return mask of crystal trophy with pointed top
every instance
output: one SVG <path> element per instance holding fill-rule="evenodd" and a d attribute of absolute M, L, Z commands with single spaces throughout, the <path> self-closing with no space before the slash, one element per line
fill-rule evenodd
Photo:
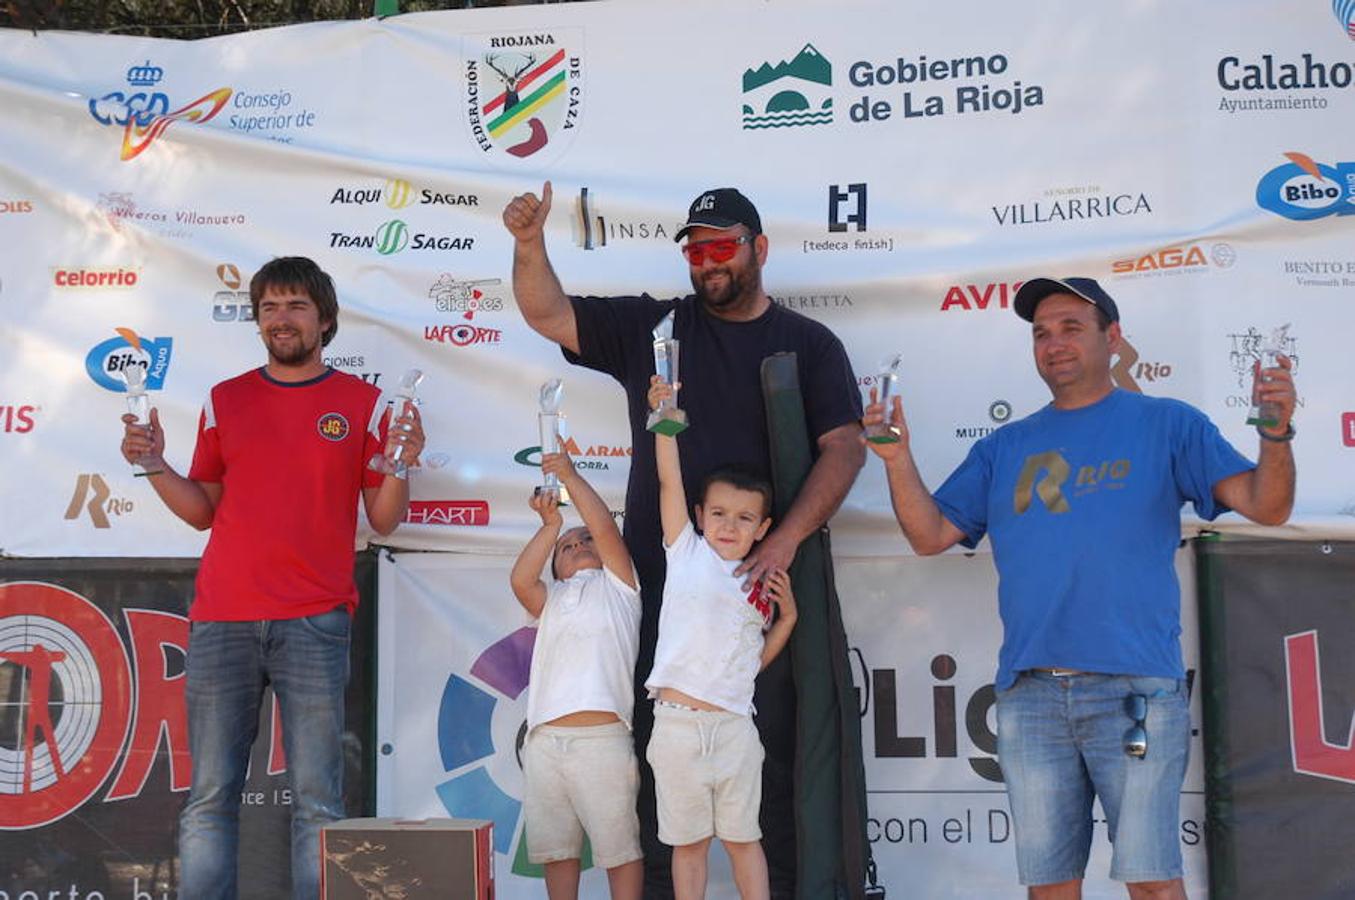
<path fill-rule="evenodd" d="M 1265 369 L 1278 367 L 1278 355 L 1282 353 L 1288 341 L 1287 332 L 1291 324 L 1287 323 L 1272 330 L 1268 340 L 1261 345 L 1259 352 L 1260 369 L 1253 384 L 1253 394 L 1246 424 L 1259 427 L 1272 428 L 1279 424 L 1279 406 L 1272 402 L 1260 402 L 1259 397 L 1259 383 L 1266 378 L 1262 373 Z"/>
<path fill-rule="evenodd" d="M 896 392 L 899 379 L 898 371 L 902 361 L 902 354 L 895 354 L 882 361 L 878 378 L 879 382 L 878 401 L 884 406 L 884 421 L 869 428 L 866 435 L 868 441 L 881 444 L 899 442 L 900 438 L 898 430 L 890 423 L 891 401 Z"/>
<path fill-rule="evenodd" d="M 150 399 L 148 395 L 145 380 L 145 369 L 137 365 L 124 365 L 119 372 L 126 385 L 126 400 L 128 412 L 134 417 L 138 426 L 150 427 Z M 163 471 L 160 461 L 152 456 L 142 456 L 134 463 L 142 470 L 135 473 L 138 477 L 158 474 Z"/>
<path fill-rule="evenodd" d="M 546 382 L 540 387 L 538 422 L 541 451 L 542 455 L 561 452 L 560 440 L 565 426 L 565 416 L 561 409 L 563 397 L 563 381 L 557 378 Z M 536 488 L 536 493 L 553 494 L 560 505 L 568 505 L 568 495 L 555 474 L 545 474 L 541 484 Z"/>
<path fill-rule="evenodd" d="M 652 330 L 655 371 L 665 383 L 672 385 L 677 383 L 679 376 L 679 340 L 672 337 L 675 313 L 670 311 Z M 676 406 L 676 393 L 649 414 L 646 425 L 648 431 L 675 437 L 689 426 L 686 412 Z"/>
<path fill-rule="evenodd" d="M 424 373 L 417 368 L 406 371 L 400 380 L 394 396 L 390 402 L 392 410 L 391 428 L 399 427 L 406 432 L 412 431 L 412 425 L 407 423 L 397 426 L 395 420 L 420 403 L 417 393 L 418 386 L 424 377 Z M 405 449 L 404 443 L 399 443 L 383 452 L 374 454 L 368 462 L 369 469 L 403 479 L 407 478 L 409 467 L 402 457 Z"/>

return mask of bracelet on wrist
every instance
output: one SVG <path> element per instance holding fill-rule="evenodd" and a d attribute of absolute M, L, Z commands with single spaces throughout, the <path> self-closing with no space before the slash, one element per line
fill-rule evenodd
<path fill-rule="evenodd" d="M 1296 435 L 1296 431 L 1291 421 L 1287 426 L 1286 431 L 1279 435 L 1275 435 L 1267 432 L 1259 425 L 1256 426 L 1257 433 L 1263 440 L 1280 443 L 1286 443 L 1292 441 Z"/>

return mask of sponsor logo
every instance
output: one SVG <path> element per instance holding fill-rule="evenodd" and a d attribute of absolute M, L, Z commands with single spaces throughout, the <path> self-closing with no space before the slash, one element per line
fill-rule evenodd
<path fill-rule="evenodd" d="M 651 219 L 611 219 L 598 210 L 595 193 L 585 186 L 580 190 L 576 205 L 573 226 L 574 245 L 586 250 L 597 249 L 622 240 L 647 240 L 672 241 L 681 224 Z"/>
<path fill-rule="evenodd" d="M 1230 345 L 1228 356 L 1228 364 L 1235 378 L 1239 393 L 1227 395 L 1224 399 L 1226 407 L 1249 411 L 1252 401 L 1251 394 L 1254 366 L 1262 361 L 1269 338 L 1265 337 L 1259 329 L 1249 325 L 1245 331 L 1227 334 Z M 1291 373 L 1298 376 L 1301 356 L 1296 337 L 1286 332 L 1281 345 L 1277 349 L 1291 360 Z M 1296 397 L 1296 407 L 1303 408 L 1306 404 L 1306 398 L 1301 394 Z"/>
<path fill-rule="evenodd" d="M 349 433 L 349 424 L 344 416 L 336 412 L 322 414 L 317 421 L 317 431 L 325 439 L 332 442 L 342 441 Z"/>
<path fill-rule="evenodd" d="M 504 302 L 501 297 L 488 295 L 483 289 L 501 285 L 501 279 L 457 280 L 449 273 L 444 272 L 430 288 L 428 293 L 434 304 L 436 311 L 444 313 L 458 313 L 467 321 L 473 320 L 476 312 L 497 312 L 503 310 Z"/>
<path fill-rule="evenodd" d="M 428 501 L 410 500 L 408 511 L 403 521 L 407 523 L 440 526 L 488 526 L 490 519 L 490 508 L 487 500 L 434 500 Z"/>
<path fill-rule="evenodd" d="M 562 436 L 562 451 L 572 457 L 578 469 L 609 470 L 608 459 L 627 457 L 632 456 L 632 447 L 617 445 L 592 445 L 582 446 L 572 437 Z M 515 454 L 514 461 L 521 465 L 539 467 L 541 462 L 541 447 L 537 445 L 522 449 Z"/>
<path fill-rule="evenodd" d="M 970 441 L 986 436 L 1010 420 L 1014 410 L 1008 401 L 999 399 L 992 402 L 987 409 L 987 417 L 991 424 L 977 425 L 961 425 L 954 427 L 954 439 Z"/>
<path fill-rule="evenodd" d="M 1341 415 L 1341 428 L 1343 444 L 1347 447 L 1355 447 L 1355 411 L 1343 412 Z"/>
<path fill-rule="evenodd" d="M 425 325 L 424 336 L 426 341 L 448 344 L 457 347 L 464 347 L 482 345 L 496 345 L 502 343 L 502 329 L 486 328 L 464 323 L 452 325 Z"/>
<path fill-rule="evenodd" d="M 1327 109 L 1329 100 L 1318 92 L 1349 89 L 1355 81 L 1355 65 L 1341 60 L 1316 59 L 1312 53 L 1304 52 L 1298 58 L 1277 56 L 1269 52 L 1256 57 L 1225 56 L 1219 59 L 1216 68 L 1216 80 L 1220 89 L 1227 93 L 1220 99 L 1218 110 L 1227 113 L 1303 109 Z M 1338 18 L 1342 15 L 1340 6 L 1351 7 L 1349 0 L 1334 0 Z M 1277 92 L 1290 92 L 1276 97 Z"/>
<path fill-rule="evenodd" d="M 0 200 L 0 215 L 5 214 L 20 214 L 33 212 L 34 207 L 32 201 L 24 199 L 25 200 Z"/>
<path fill-rule="evenodd" d="M 940 308 L 942 312 L 957 310 L 970 311 L 992 309 L 1008 310 L 1023 281 L 990 283 L 984 285 L 967 284 L 950 286 L 941 300 Z"/>
<path fill-rule="evenodd" d="M 201 125 L 214 119 L 226 106 L 232 95 L 232 87 L 217 88 L 171 111 L 172 102 L 166 93 L 142 88 L 155 88 L 164 79 L 165 71 L 148 60 L 143 64 L 131 66 L 126 73 L 126 80 L 130 90 L 117 89 L 97 98 L 91 97 L 88 107 L 92 119 L 104 126 L 120 126 L 123 130 L 120 155 L 122 161 L 132 160 L 142 153 L 174 123 L 184 121 L 194 125 Z"/>
<path fill-rule="evenodd" d="M 1215 243 L 1207 248 L 1199 243 L 1161 248 L 1141 255 L 1115 260 L 1111 265 L 1112 275 L 1118 280 L 1157 276 L 1207 272 L 1211 268 L 1229 268 L 1236 262 L 1236 252 L 1228 243 Z"/>
<path fill-rule="evenodd" d="M 870 238 L 855 237 L 849 241 L 844 238 L 847 231 L 867 232 L 867 206 L 868 187 L 866 183 L 852 183 L 844 185 L 828 185 L 827 229 L 830 235 L 844 234 L 843 238 L 830 237 L 825 240 L 803 240 L 802 251 L 806 253 L 830 251 L 861 250 L 881 250 L 892 252 L 894 245 L 894 239 L 890 236 Z"/>
<path fill-rule="evenodd" d="M 383 223 L 371 234 L 354 234 L 330 232 L 330 248 L 357 250 L 372 250 L 381 255 L 394 255 L 407 249 L 447 251 L 472 249 L 474 237 L 439 235 L 411 231 L 407 223 L 398 218 Z"/>
<path fill-rule="evenodd" d="M 56 288 L 65 289 L 118 288 L 129 289 L 137 286 L 140 278 L 140 269 L 130 269 L 118 267 L 53 269 L 53 283 Z"/>
<path fill-rule="evenodd" d="M 107 529 L 111 527 L 109 516 L 120 517 L 133 511 L 135 503 L 130 499 L 112 495 L 106 482 L 101 475 L 92 473 L 81 473 L 77 478 L 74 489 L 63 518 L 69 521 L 79 520 L 86 513 L 95 529 Z"/>
<path fill-rule="evenodd" d="M 222 263 L 215 267 L 215 272 L 222 289 L 215 291 L 212 297 L 212 319 L 216 322 L 255 322 L 254 315 L 249 291 L 240 289 L 244 286 L 244 281 L 237 266 L 231 263 Z"/>
<path fill-rule="evenodd" d="M 416 187 L 406 180 L 391 177 L 380 187 L 337 187 L 331 196 L 330 204 L 361 206 L 380 203 L 393 210 L 400 210 L 412 205 L 429 206 L 460 206 L 473 207 L 479 205 L 479 195 L 471 193 L 444 192 L 428 188 Z"/>
<path fill-rule="evenodd" d="M 510 870 L 514 875 L 542 878 L 543 868 L 528 863 L 530 837 L 523 827 L 521 752 L 526 736 L 526 693 L 536 632 L 535 627 L 521 627 L 494 641 L 476 657 L 466 671 L 454 671 L 447 677 L 439 703 L 436 726 L 437 756 L 448 778 L 433 787 L 438 801 L 451 817 L 493 819 L 493 850 L 500 856 L 511 856 Z"/>
<path fill-rule="evenodd" d="M 485 155 L 498 162 L 530 159 L 533 165 L 550 158 L 557 158 L 568 148 L 581 125 L 585 94 L 582 31 L 575 29 L 558 29 L 547 32 L 537 31 L 473 35 L 465 37 L 462 56 L 465 61 L 462 103 L 471 140 Z"/>
<path fill-rule="evenodd" d="M 243 213 L 218 210 L 206 211 L 188 207 L 175 209 L 153 208 L 140 205 L 131 192 L 107 192 L 99 194 L 96 209 L 106 223 L 114 232 L 121 233 L 125 224 L 131 224 L 146 232 L 168 238 L 185 238 L 194 235 L 190 228 L 243 226 L 247 224 L 247 218 Z"/>
<path fill-rule="evenodd" d="M 35 415 L 41 408 L 33 405 L 18 405 L 9 404 L 0 406 L 0 432 L 6 433 L 25 434 L 31 432 L 35 426 Z"/>
<path fill-rule="evenodd" d="M 1139 352 L 1129 340 L 1122 335 L 1119 349 L 1111 368 L 1111 375 L 1115 384 L 1125 390 L 1137 393 L 1143 393 L 1140 382 L 1150 383 L 1169 378 L 1172 374 L 1173 368 L 1171 364 L 1158 361 L 1141 361 Z"/>
<path fill-rule="evenodd" d="M 851 296 L 846 294 L 789 294 L 778 296 L 769 296 L 772 301 L 783 307 L 801 312 L 848 308 L 854 305 Z"/>
<path fill-rule="evenodd" d="M 144 338 L 129 328 L 114 328 L 119 336 L 99 343 L 90 350 L 86 358 L 86 370 L 92 380 L 102 388 L 115 392 L 126 392 L 126 384 L 117 373 L 127 365 L 137 365 L 146 369 L 145 382 L 148 390 L 157 390 L 162 388 L 169 369 L 174 341 L 170 337 Z"/>
<path fill-rule="evenodd" d="M 288 132 L 311 128 L 316 124 L 317 114 L 315 110 L 293 104 L 294 96 L 288 88 L 260 92 L 236 91 L 231 101 L 233 112 L 229 115 L 227 124 L 230 128 L 247 134 L 257 132 L 260 136 L 283 143 L 292 143 L 294 139 Z"/>
<path fill-rule="evenodd" d="M 34 582 L 0 584 L 0 668 L 18 669 L 9 677 L 13 739 L 0 743 L 0 768 L 17 776 L 0 783 L 0 830 L 25 830 L 49 824 L 70 815 L 91 799 L 102 784 L 110 784 L 104 803 L 141 796 L 162 747 L 167 751 L 170 791 L 187 791 L 190 781 L 183 673 L 170 674 L 167 659 L 182 658 L 189 632 L 187 618 L 153 610 L 128 608 L 121 612 L 126 628 L 126 645 L 109 617 L 86 598 L 59 586 Z"/>
<path fill-rule="evenodd" d="M 742 77 L 742 128 L 748 130 L 823 125 L 833 122 L 832 71 L 831 63 L 811 44 L 806 43 L 793 59 L 780 61 L 774 66 L 764 61 L 759 67 L 746 69 Z"/>
<path fill-rule="evenodd" d="M 1355 259 L 1347 260 L 1327 260 L 1311 259 L 1309 260 L 1286 260 L 1282 265 L 1282 270 L 1285 275 L 1291 275 L 1298 286 L 1323 288 L 1338 287 L 1355 288 Z"/>
<path fill-rule="evenodd" d="M 1019 79 L 995 84 L 986 81 L 956 86 L 948 108 L 945 93 L 931 93 L 936 82 L 987 79 L 1008 74 L 1010 64 L 1007 55 L 997 53 L 987 56 L 979 55 L 938 59 L 920 55 L 915 60 L 899 55 L 895 61 L 876 63 L 866 60 L 857 61 L 848 68 L 848 79 L 853 87 L 864 88 L 907 86 L 898 101 L 902 118 L 909 119 L 944 116 L 952 111 L 958 114 L 993 112 L 1018 114 L 1031 107 L 1044 105 L 1044 91 L 1040 85 L 1023 85 Z M 849 119 L 855 123 L 887 120 L 895 114 L 894 103 L 864 94 L 849 107 Z"/>
<path fill-rule="evenodd" d="M 1260 179 L 1256 191 L 1256 202 L 1262 208 L 1291 220 L 1308 221 L 1334 215 L 1342 216 L 1355 214 L 1355 162 L 1342 162 L 1332 166 L 1320 163 L 1301 153 L 1285 152 L 1290 163 L 1273 168 Z"/>
<path fill-rule="evenodd" d="M 1355 784 L 1355 730 L 1350 731 L 1344 744 L 1329 741 L 1325 716 L 1318 633 L 1315 629 L 1285 636 L 1286 676 L 1293 769 L 1296 773 Z"/>
<path fill-rule="evenodd" d="M 1013 500 L 1015 514 L 1022 515 L 1030 509 L 1036 497 L 1051 514 L 1065 514 L 1072 509 L 1063 488 L 1073 474 L 1071 465 L 1059 451 L 1052 450 L 1027 456 L 1015 486 Z M 1128 459 L 1119 459 L 1079 466 L 1071 493 L 1074 498 L 1090 495 L 1104 489 L 1122 489 L 1132 469 Z"/>
<path fill-rule="evenodd" d="M 1150 202 L 1144 193 L 1108 191 L 1097 185 L 1047 189 L 1040 199 L 990 207 L 996 223 L 1002 227 L 1047 224 L 1057 222 L 1071 222 L 1152 214 Z"/>
<path fill-rule="evenodd" d="M 1338 22 L 1344 32 L 1351 40 L 1355 40 L 1355 0 L 1332 0 L 1332 8 Z"/>
<path fill-rule="evenodd" d="M 334 355 L 322 357 L 322 361 L 324 365 L 347 372 L 374 386 L 379 386 L 379 381 L 383 373 L 368 370 L 364 355 Z"/>
<path fill-rule="evenodd" d="M 863 232 L 867 231 L 867 183 L 855 183 L 845 185 L 845 189 L 837 184 L 830 185 L 828 189 L 828 231 L 833 232 L 845 232 L 853 225 L 855 231 Z"/>

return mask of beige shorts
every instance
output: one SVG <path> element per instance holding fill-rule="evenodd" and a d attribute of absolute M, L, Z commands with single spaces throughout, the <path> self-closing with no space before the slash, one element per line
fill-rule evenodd
<path fill-rule="evenodd" d="M 655 703 L 655 725 L 646 756 L 655 773 L 659 840 L 674 846 L 692 844 L 713 836 L 729 842 L 749 842 L 761 840 L 759 820 L 764 752 L 752 717 L 729 712 L 692 710 Z"/>
<path fill-rule="evenodd" d="M 594 726 L 570 727 L 543 725 L 532 730 L 525 743 L 523 758 L 525 782 L 525 825 L 529 862 L 537 864 L 580 858 L 585 831 L 590 841 L 595 865 L 607 869 L 642 858 L 636 804 L 639 780 L 632 735 L 622 722 Z"/>

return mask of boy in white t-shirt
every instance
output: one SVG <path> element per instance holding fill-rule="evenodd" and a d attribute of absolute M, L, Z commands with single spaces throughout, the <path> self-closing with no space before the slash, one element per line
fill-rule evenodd
<path fill-rule="evenodd" d="M 544 865 L 547 891 L 552 900 L 577 897 L 583 836 L 588 833 L 595 863 L 606 870 L 613 900 L 640 900 L 644 875 L 635 803 L 640 779 L 630 730 L 641 608 L 633 562 L 607 506 L 563 453 L 543 456 L 542 472 L 556 475 L 571 497 L 585 525 L 560 533 L 563 522 L 556 493 L 537 491 L 528 503 L 543 523 L 516 560 L 510 579 L 513 592 L 528 613 L 540 620 L 530 668 L 527 735 L 523 751 L 526 831 L 529 861 Z M 548 558 L 554 581 L 548 589 L 540 576 Z"/>
<path fill-rule="evenodd" d="M 734 469 L 717 470 L 706 477 L 696 512 L 699 536 L 689 517 L 675 437 L 655 435 L 663 539 L 668 561 L 654 665 L 644 687 L 655 702 L 655 725 L 646 755 L 654 771 L 660 840 L 673 846 L 672 871 L 676 900 L 705 897 L 709 841 L 718 836 L 730 857 L 736 885 L 743 900 L 769 898 L 770 888 L 759 823 L 764 752 L 752 716 L 755 677 L 784 647 L 798 617 L 789 576 L 778 568 L 747 592 L 733 572 L 770 527 L 771 488 L 764 478 Z M 653 409 L 677 390 L 656 376 L 651 379 L 649 403 Z M 773 604 L 780 615 L 772 622 Z"/>

